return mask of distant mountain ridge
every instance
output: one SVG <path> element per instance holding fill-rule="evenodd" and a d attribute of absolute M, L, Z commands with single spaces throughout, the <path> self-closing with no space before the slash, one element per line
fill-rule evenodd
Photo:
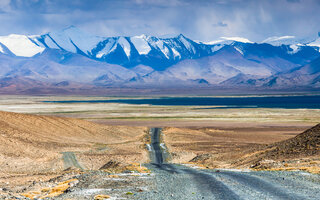
<path fill-rule="evenodd" d="M 210 42 L 204 42 L 194 41 L 181 34 L 171 38 L 162 38 L 144 35 L 129 37 L 106 37 L 92 36 L 72 26 L 62 30 L 36 36 L 13 35 L 5 36 L 0 36 L 0 90 L 15 85 L 23 88 L 24 83 L 30 88 L 35 86 L 48 87 L 60 87 L 64 88 L 88 85 L 95 87 L 200 87 L 229 87 L 291 88 L 298 86 L 320 88 L 319 60 L 320 54 L 320 37 L 311 39 L 298 39 L 293 36 L 271 37 L 260 43 L 252 42 L 245 38 L 235 37 L 223 37 L 218 40 Z M 17 80 L 16 85 L 13 80 Z"/>
<path fill-rule="evenodd" d="M 43 52 L 46 48 L 63 50 L 73 53 L 81 54 L 100 61 L 105 61 L 109 63 L 122 65 L 131 67 L 139 64 L 159 66 L 165 65 L 169 66 L 181 60 L 198 58 L 210 55 L 227 45 L 241 44 L 254 44 L 246 38 L 234 37 L 223 37 L 216 41 L 208 42 L 197 42 L 190 39 L 181 34 L 172 38 L 162 38 L 144 35 L 129 37 L 120 36 L 118 37 L 107 37 L 93 36 L 86 33 L 73 26 L 71 26 L 65 29 L 37 36 L 12 35 L 0 37 L 0 52 L 8 54 L 13 54 L 17 56 L 31 57 L 38 53 Z M 270 37 L 261 43 L 254 43 L 261 44 L 266 43 L 275 46 L 286 46 L 286 51 L 292 54 L 296 53 L 304 48 L 311 47 L 319 52 L 320 39 L 316 38 L 308 43 L 303 44 L 293 36 Z"/>
<path fill-rule="evenodd" d="M 183 59 L 191 59 L 210 55 L 213 52 L 212 45 L 199 44 L 187 38 L 181 34 L 176 37 L 164 39 L 152 36 L 140 35 L 141 36 L 125 37 L 121 36 L 117 37 L 102 37 L 92 36 L 85 33 L 74 27 L 70 27 L 61 31 L 49 33 L 44 35 L 29 37 L 37 46 L 44 48 L 58 49 L 87 56 L 93 59 L 113 64 L 117 64 L 128 67 L 132 67 L 141 64 L 151 66 L 158 69 L 163 69 Z"/>

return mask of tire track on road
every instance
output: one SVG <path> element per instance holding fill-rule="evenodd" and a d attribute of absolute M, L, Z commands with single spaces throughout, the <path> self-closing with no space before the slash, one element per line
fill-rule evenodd
<path fill-rule="evenodd" d="M 259 177 L 255 174 L 259 172 L 247 172 L 223 170 L 213 171 L 215 170 L 196 169 L 182 165 L 166 163 L 166 155 L 160 145 L 161 132 L 161 128 L 150 128 L 151 138 L 151 153 L 150 151 L 151 162 L 148 166 L 156 174 L 155 179 L 157 190 L 151 193 L 143 194 L 147 196 L 142 196 L 142 199 L 162 200 L 167 199 L 220 199 L 228 200 L 239 199 L 276 199 L 290 199 L 294 200 L 315 199 L 305 191 L 303 193 L 299 193 L 298 187 L 284 187 L 282 182 L 277 181 L 277 177 L 274 176 L 273 172 L 261 172 Z M 309 184 L 305 183 L 302 187 L 307 188 Z"/>
<path fill-rule="evenodd" d="M 169 176 L 171 180 L 175 180 L 177 184 L 173 183 L 163 185 L 159 184 L 158 186 L 161 191 L 167 191 L 164 193 L 160 193 L 162 194 L 160 199 L 170 199 L 170 195 L 174 195 L 178 199 L 226 199 L 235 200 L 240 199 L 237 194 L 228 188 L 224 183 L 219 181 L 212 176 L 204 173 L 199 170 L 197 170 L 183 166 L 172 164 L 165 163 L 163 152 L 160 146 L 160 140 L 161 128 L 151 128 L 151 147 L 152 151 L 150 156 L 152 161 L 152 166 L 160 173 L 164 173 L 164 176 L 157 174 L 161 177 L 165 177 Z M 191 192 L 196 190 L 197 196 L 189 197 L 185 197 L 187 193 L 192 194 L 196 192 Z M 168 180 L 163 180 L 164 182 Z M 190 188 L 186 187 L 189 186 Z"/>

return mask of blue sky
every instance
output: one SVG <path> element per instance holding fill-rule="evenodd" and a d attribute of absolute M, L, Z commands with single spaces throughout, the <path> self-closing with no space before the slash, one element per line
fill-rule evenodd
<path fill-rule="evenodd" d="M 159 36 L 168 35 L 173 35 L 181 33 L 192 39 L 207 41 L 214 40 L 222 36 L 236 36 L 245 37 L 253 41 L 260 41 L 271 36 L 294 35 L 300 37 L 315 37 L 320 29 L 320 0 L 166 0 L 50 0 L 0 0 L 0 35 L 7 35 L 11 33 L 22 34 L 40 34 L 74 25 L 85 31 L 96 35 L 109 36 L 124 35 L 128 36 L 144 34 Z"/>

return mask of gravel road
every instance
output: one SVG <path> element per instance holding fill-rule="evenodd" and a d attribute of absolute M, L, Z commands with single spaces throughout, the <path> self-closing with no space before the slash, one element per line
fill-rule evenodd
<path fill-rule="evenodd" d="M 155 174 L 153 181 L 155 185 L 155 189 L 134 195 L 134 199 L 150 199 L 154 200 L 179 199 L 221 199 L 225 200 L 230 199 L 287 199 L 293 200 L 314 199 L 319 199 L 320 195 L 320 176 L 303 172 L 288 172 L 284 171 L 278 172 L 256 171 L 222 170 L 210 170 L 198 169 L 182 165 L 166 163 L 165 160 L 166 155 L 164 155 L 160 145 L 160 139 L 161 129 L 154 127 L 151 131 L 151 157 L 152 163 L 147 165 Z"/>

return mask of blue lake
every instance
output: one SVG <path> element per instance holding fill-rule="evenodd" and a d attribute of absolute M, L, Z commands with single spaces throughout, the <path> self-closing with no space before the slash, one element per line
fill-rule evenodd
<path fill-rule="evenodd" d="M 139 105 L 144 104 L 170 106 L 220 106 L 224 109 L 233 108 L 288 108 L 286 109 L 295 108 L 320 109 L 320 95 L 315 96 L 274 96 L 252 97 L 170 97 L 160 98 L 132 99 L 123 99 L 101 100 L 89 100 L 79 101 L 75 100 L 69 101 L 44 101 L 50 103 L 114 103 L 135 104 Z M 216 108 L 208 107 L 203 109 L 218 109 Z"/>

